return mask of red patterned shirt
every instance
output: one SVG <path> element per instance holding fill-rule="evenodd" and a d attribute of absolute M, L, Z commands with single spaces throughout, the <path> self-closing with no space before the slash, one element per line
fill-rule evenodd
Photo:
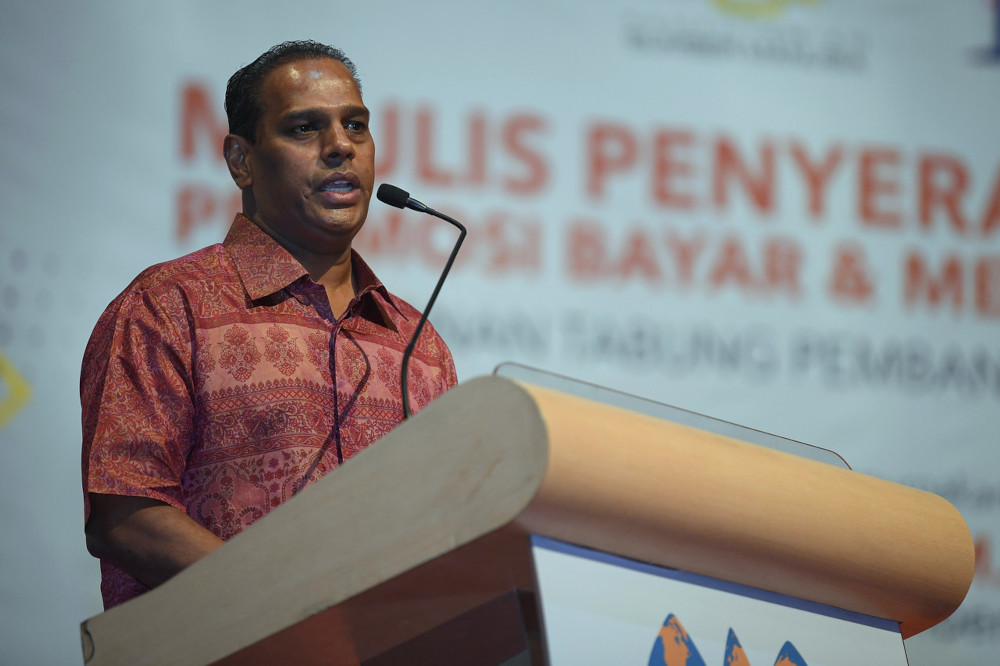
<path fill-rule="evenodd" d="M 400 380 L 402 355 L 419 319 L 419 311 L 388 292 L 357 254 L 351 256 L 358 294 L 340 319 L 334 318 L 325 291 L 285 249 L 240 214 L 224 242 L 146 270 L 107 308 L 96 326 L 85 353 L 81 381 L 85 515 L 89 516 L 88 492 L 153 498 L 175 506 L 224 540 L 231 537 L 398 425 L 402 419 Z M 417 410 L 457 383 L 453 361 L 444 341 L 427 325 L 408 366 L 411 409 Z M 107 609 L 149 589 L 110 562 L 102 561 L 102 591 Z"/>

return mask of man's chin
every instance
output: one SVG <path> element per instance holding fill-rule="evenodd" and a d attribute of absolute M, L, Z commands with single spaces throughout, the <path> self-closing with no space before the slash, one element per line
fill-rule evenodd
<path fill-rule="evenodd" d="M 321 231 L 332 239 L 350 240 L 358 233 L 364 224 L 365 219 L 355 214 L 349 215 L 329 215 L 325 216 L 318 226 Z"/>

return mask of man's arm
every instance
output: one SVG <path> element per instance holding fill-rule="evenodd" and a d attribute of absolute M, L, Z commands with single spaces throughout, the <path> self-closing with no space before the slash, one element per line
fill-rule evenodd
<path fill-rule="evenodd" d="M 224 542 L 176 507 L 148 498 L 89 493 L 90 515 L 85 528 L 88 551 L 96 557 L 113 562 L 147 586 L 155 587 L 220 546 Z"/>

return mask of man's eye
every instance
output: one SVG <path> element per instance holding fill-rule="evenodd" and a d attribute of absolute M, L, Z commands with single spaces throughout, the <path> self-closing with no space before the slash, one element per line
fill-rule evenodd
<path fill-rule="evenodd" d="M 366 128 L 366 124 L 361 121 L 349 121 L 345 124 L 345 128 L 351 131 L 364 131 Z"/>
<path fill-rule="evenodd" d="M 315 126 L 309 123 L 305 123 L 296 126 L 292 128 L 292 132 L 296 134 L 304 134 L 309 133 L 315 131 Z"/>

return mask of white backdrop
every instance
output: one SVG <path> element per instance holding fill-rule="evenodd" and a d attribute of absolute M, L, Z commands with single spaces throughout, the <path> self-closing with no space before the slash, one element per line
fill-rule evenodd
<path fill-rule="evenodd" d="M 312 38 L 342 47 L 359 66 L 378 148 L 380 177 L 468 223 L 471 236 L 431 318 L 453 348 L 461 379 L 489 372 L 501 360 L 519 361 L 839 451 L 855 469 L 934 490 L 960 508 L 978 542 L 977 579 L 964 606 L 950 621 L 907 642 L 911 664 L 988 663 L 1000 647 L 1000 559 L 990 548 L 1000 537 L 1000 455 L 995 448 L 1000 392 L 1000 146 L 1000 26 L 993 0 L 627 0 L 618 4 L 557 1 L 332 3 L 188 2 L 4 3 L 0 34 L 0 387 L 0 662 L 70 664 L 79 658 L 77 622 L 100 611 L 97 566 L 84 549 L 79 471 L 79 366 L 87 338 L 102 309 L 142 268 L 224 238 L 236 191 L 218 154 L 225 123 L 221 98 L 228 75 L 279 40 Z M 358 245 L 390 289 L 423 308 L 450 243 L 451 228 L 376 204 Z"/>

